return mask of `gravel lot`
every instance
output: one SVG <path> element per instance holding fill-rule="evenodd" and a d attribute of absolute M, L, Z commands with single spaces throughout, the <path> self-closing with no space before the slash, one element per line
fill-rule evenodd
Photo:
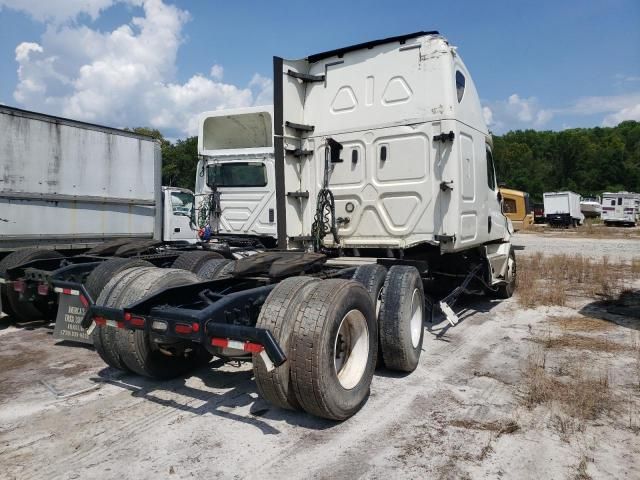
<path fill-rule="evenodd" d="M 522 404 L 522 370 L 536 344 L 531 338 L 549 330 L 548 317 L 571 315 L 587 307 L 592 315 L 599 307 L 591 299 L 579 298 L 570 306 L 521 310 L 515 298 L 501 302 L 471 296 L 456 307 L 463 321 L 453 329 L 444 322 L 426 325 L 424 350 L 418 370 L 406 376 L 379 369 L 374 378 L 369 400 L 358 414 L 341 424 L 271 407 L 258 399 L 250 366 L 213 365 L 184 378 L 158 383 L 108 369 L 91 349 L 53 340 L 52 327 L 44 323 L 15 325 L 0 319 L 0 478 L 16 479 L 242 478 L 259 476 L 265 478 L 571 478 L 583 467 L 594 478 L 640 478 L 640 356 L 636 368 L 632 348 L 607 355 L 612 389 L 626 399 L 623 408 L 588 424 L 568 438 L 553 427 L 553 411 L 542 407 L 528 408 Z M 524 254 L 538 251 L 613 257 L 640 253 L 640 241 L 620 240 L 561 239 L 529 234 L 515 237 Z M 638 339 L 640 320 L 604 314 L 612 327 L 604 332 L 609 342 L 631 345 Z M 87 389 L 85 393 L 58 399 L 46 385 L 63 395 Z M 571 352 L 590 358 L 591 352 Z"/>
<path fill-rule="evenodd" d="M 534 234 L 526 233 L 517 233 L 513 239 L 514 246 L 520 253 L 529 254 L 541 252 L 547 255 L 560 253 L 570 255 L 582 255 L 597 258 L 607 257 L 614 262 L 629 262 L 631 257 L 640 257 L 640 239 L 616 238 L 595 238 L 572 236 L 572 232 L 568 232 L 565 237 L 557 233 Z"/>

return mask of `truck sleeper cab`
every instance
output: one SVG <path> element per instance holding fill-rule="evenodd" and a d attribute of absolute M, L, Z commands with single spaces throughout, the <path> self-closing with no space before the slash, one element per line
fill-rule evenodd
<path fill-rule="evenodd" d="M 265 246 L 275 245 L 276 229 L 275 206 L 275 177 L 273 143 L 273 118 L 272 107 L 266 106 L 205 112 L 200 116 L 198 142 L 199 159 L 196 178 L 197 212 L 210 205 L 202 221 L 208 223 L 216 234 L 252 236 L 260 238 Z"/>
<path fill-rule="evenodd" d="M 290 62 L 274 57 L 273 147 L 278 248 L 237 260 L 227 276 L 206 281 L 183 278 L 178 285 L 151 269 L 133 266 L 113 277 L 96 297 L 78 282 L 54 281 L 57 288 L 78 290 L 88 306 L 81 324 L 104 342 L 97 350 L 108 365 L 159 379 L 183 374 L 198 363 L 203 351 L 224 359 L 251 360 L 259 394 L 275 406 L 304 411 L 327 419 L 343 420 L 355 414 L 366 401 L 379 354 L 388 369 L 412 373 L 419 365 L 426 319 L 431 316 L 435 291 L 430 288 L 455 278 L 458 287 L 437 303 L 453 326 L 458 320 L 451 307 L 461 293 L 473 288 L 503 299 L 512 296 L 516 280 L 516 258 L 510 243 L 510 223 L 501 211 L 489 137 L 471 79 L 457 52 L 436 32 L 422 32 L 355 45 Z M 211 173 L 211 191 L 225 175 L 226 159 L 215 155 L 202 159 L 204 183 Z M 235 178 L 254 178 L 253 173 L 239 172 Z"/>

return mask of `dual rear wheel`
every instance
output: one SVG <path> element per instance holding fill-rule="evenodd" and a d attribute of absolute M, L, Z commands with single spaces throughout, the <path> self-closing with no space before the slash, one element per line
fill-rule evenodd
<path fill-rule="evenodd" d="M 388 368 L 411 373 L 417 367 L 422 347 L 424 312 L 424 293 L 419 273 L 414 267 L 394 266 L 388 271 L 380 265 L 365 265 L 358 268 L 351 280 L 336 279 L 322 280 L 309 277 L 293 277 L 280 282 L 270 294 L 262 308 L 256 327 L 269 329 L 284 351 L 288 361 L 269 372 L 260 354 L 253 354 L 254 372 L 258 389 L 262 397 L 275 405 L 289 409 L 302 409 L 316 416 L 336 420 L 344 420 L 358 411 L 366 401 L 375 369 L 380 357 Z"/>
<path fill-rule="evenodd" d="M 94 345 L 98 354 L 111 367 L 153 378 L 164 379 L 181 375 L 211 359 L 210 355 L 203 351 L 200 345 L 180 342 L 174 343 L 157 343 L 151 338 L 151 334 L 145 330 L 134 330 L 118 329 L 108 326 L 100 326 L 95 328 L 92 334 Z M 125 263 L 109 260 L 92 272 L 97 278 L 112 277 L 101 287 L 96 303 L 108 307 L 123 308 L 156 291 L 166 288 L 198 282 L 200 279 L 194 273 L 177 269 L 163 269 L 141 264 L 139 260 L 131 260 Z M 93 284 L 91 276 L 86 281 L 88 289 Z"/>

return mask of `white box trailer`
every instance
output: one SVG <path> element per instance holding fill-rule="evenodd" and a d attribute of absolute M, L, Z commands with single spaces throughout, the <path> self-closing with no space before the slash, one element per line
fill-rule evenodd
<path fill-rule="evenodd" d="M 605 225 L 614 225 L 635 226 L 640 220 L 640 194 L 629 192 L 605 192 L 602 196 L 602 219 Z"/>
<path fill-rule="evenodd" d="M 198 211 L 206 207 L 208 220 L 215 234 L 230 235 L 249 235 L 259 237 L 266 246 L 274 245 L 276 234 L 274 153 L 273 146 L 273 106 L 268 106 L 253 107 L 205 112 L 200 115 L 198 142 L 198 152 L 199 158 L 196 181 L 196 200 Z"/>
<path fill-rule="evenodd" d="M 581 225 L 584 221 L 584 215 L 581 211 L 580 200 L 581 198 L 579 194 L 569 191 L 563 191 L 561 192 L 545 192 L 543 195 L 544 209 L 546 222 L 554 226 L 574 226 Z"/>
<path fill-rule="evenodd" d="M 0 105 L 0 252 L 9 252 L 19 248 L 33 246 L 66 250 L 90 247 L 98 243 L 118 238 L 194 241 L 196 236 L 189 226 L 189 216 L 169 208 L 165 217 L 163 205 L 184 203 L 185 190 L 161 188 L 161 154 L 159 142 L 152 138 L 131 132 L 42 114 Z"/>

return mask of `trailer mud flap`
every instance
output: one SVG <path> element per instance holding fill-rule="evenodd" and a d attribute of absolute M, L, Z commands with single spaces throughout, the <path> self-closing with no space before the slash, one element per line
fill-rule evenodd
<path fill-rule="evenodd" d="M 84 317 L 86 310 L 80 299 L 80 295 L 75 295 L 59 294 L 59 300 L 58 309 L 53 336 L 57 339 L 78 342 L 88 344 L 92 344 L 92 338 L 80 324 Z"/>

